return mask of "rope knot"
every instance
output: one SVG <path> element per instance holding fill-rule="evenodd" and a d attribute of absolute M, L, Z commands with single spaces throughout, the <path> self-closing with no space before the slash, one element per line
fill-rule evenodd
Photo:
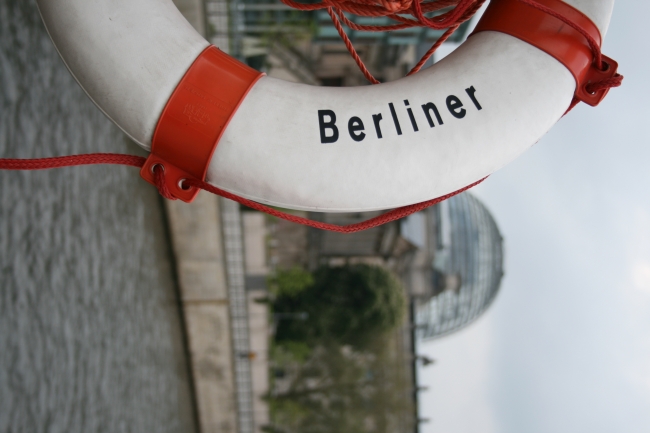
<path fill-rule="evenodd" d="M 383 7 L 387 11 L 391 13 L 398 13 L 406 11 L 410 9 L 412 4 L 412 0 L 379 0 L 377 5 Z"/>
<path fill-rule="evenodd" d="M 607 89 L 611 88 L 620 87 L 622 83 L 624 77 L 618 73 L 611 78 L 591 83 L 586 86 L 586 90 L 591 93 L 595 93 L 603 89 Z"/>
<path fill-rule="evenodd" d="M 167 185 L 165 178 L 165 170 L 163 164 L 155 164 L 152 168 L 154 175 L 156 187 L 161 195 L 165 198 L 171 200 L 177 200 L 171 193 Z"/>

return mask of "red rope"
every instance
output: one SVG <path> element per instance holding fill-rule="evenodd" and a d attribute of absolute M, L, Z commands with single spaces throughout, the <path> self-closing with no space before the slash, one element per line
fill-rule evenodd
<path fill-rule="evenodd" d="M 382 225 L 402 218 L 436 204 L 469 189 L 483 181 L 483 179 L 457 191 L 431 200 L 407 206 L 400 207 L 366 221 L 345 226 L 341 226 L 312 220 L 289 214 L 244 198 L 221 189 L 203 181 L 190 179 L 185 181 L 185 186 L 196 187 L 234 201 L 251 208 L 288 221 L 320 229 L 343 233 L 353 233 Z M 126 165 L 140 168 L 145 164 L 146 158 L 132 155 L 101 153 L 77 155 L 59 157 L 35 159 L 0 159 L 0 169 L 9 170 L 39 170 L 83 165 L 108 164 Z M 168 199 L 175 200 L 169 190 L 165 181 L 164 167 L 156 164 L 153 168 L 156 186 L 162 196 Z"/>
<path fill-rule="evenodd" d="M 408 0 L 324 0 L 320 3 L 306 4 L 300 3 L 293 0 L 280 0 L 285 4 L 298 10 L 309 11 L 326 9 L 336 29 L 353 59 L 366 79 L 373 84 L 379 84 L 378 80 L 371 74 L 363 62 L 343 28 L 341 22 L 352 30 L 374 32 L 392 31 L 415 27 L 426 27 L 437 30 L 446 29 L 445 33 L 441 36 L 423 56 L 407 75 L 411 75 L 419 71 L 426 62 L 443 42 L 447 40 L 460 25 L 474 16 L 485 0 L 440 0 L 436 1 Z M 385 25 L 359 25 L 345 17 L 344 12 L 367 17 L 387 17 L 397 22 L 397 24 Z M 430 12 L 435 12 L 450 7 L 454 8 L 433 18 L 428 18 L 424 14 Z M 397 14 L 410 14 L 415 20 Z"/>
<path fill-rule="evenodd" d="M 432 46 L 423 56 L 420 60 L 410 71 L 407 76 L 417 73 L 427 61 L 434 53 L 453 33 L 460 25 L 455 25 L 446 30 L 445 32 Z"/>
<path fill-rule="evenodd" d="M 164 168 L 165 167 L 159 164 L 155 164 L 152 168 L 154 174 L 154 178 L 156 186 L 160 194 L 165 198 L 171 200 L 177 200 L 171 193 L 165 180 Z"/>
<path fill-rule="evenodd" d="M 622 82 L 625 77 L 617 73 L 611 78 L 592 83 L 591 83 L 586 86 L 586 90 L 589 92 L 594 93 L 600 90 L 608 88 L 613 88 L 621 86 Z"/>
<path fill-rule="evenodd" d="M 204 190 L 234 201 L 251 208 L 277 217 L 292 222 L 323 230 L 344 233 L 352 233 L 361 231 L 376 227 L 405 217 L 434 205 L 463 192 L 481 183 L 485 178 L 452 193 L 431 200 L 397 208 L 378 216 L 362 222 L 343 226 L 310 220 L 305 218 L 289 214 L 259 203 L 255 202 L 225 191 L 203 181 L 193 180 L 186 181 L 186 185 L 200 188 Z"/>
<path fill-rule="evenodd" d="M 138 156 L 120 154 L 104 153 L 95 153 L 91 154 L 76 155 L 57 157 L 33 159 L 0 159 L 0 169 L 7 170 L 39 170 L 84 165 L 107 164 L 124 165 L 136 167 L 141 167 L 145 164 L 146 158 Z"/>
<path fill-rule="evenodd" d="M 432 29 L 440 30 L 445 29 L 463 22 L 470 18 L 480 7 L 485 0 L 461 0 L 455 8 L 448 13 L 432 19 L 425 17 L 420 2 L 417 1 L 413 2 L 413 6 L 411 11 L 421 24 Z"/>
<path fill-rule="evenodd" d="M 327 12 L 330 16 L 336 29 L 343 40 L 345 45 L 352 57 L 355 62 L 367 80 L 373 84 L 381 84 L 369 71 L 361 59 L 354 47 L 352 43 L 344 31 L 339 21 L 334 13 L 332 8 L 328 6 Z"/>
<path fill-rule="evenodd" d="M 373 84 L 380 83 L 369 71 L 342 27 L 342 23 L 352 30 L 373 32 L 392 31 L 415 27 L 426 27 L 437 30 L 446 29 L 444 33 L 422 57 L 407 75 L 411 75 L 417 73 L 438 48 L 447 40 L 460 25 L 473 17 L 486 0 L 442 0 L 434 1 L 412 0 L 323 0 L 319 3 L 305 4 L 292 0 L 280 0 L 285 4 L 298 10 L 309 11 L 326 9 L 336 29 L 353 59 L 366 79 Z M 533 0 L 519 0 L 560 20 L 573 28 L 585 37 L 593 53 L 595 66 L 603 71 L 602 53 L 598 42 L 583 28 L 557 12 Z M 399 23 L 388 25 L 360 25 L 353 22 L 345 16 L 344 12 L 367 17 L 387 17 Z M 593 92 L 608 88 L 618 87 L 622 84 L 623 76 L 617 73 L 613 78 L 589 84 L 586 90 Z M 426 17 L 424 13 L 440 11 L 449 7 L 453 9 L 431 18 Z M 567 114 L 580 100 L 574 99 L 567 111 Z M 414 19 L 406 18 L 403 14 L 410 14 Z"/>

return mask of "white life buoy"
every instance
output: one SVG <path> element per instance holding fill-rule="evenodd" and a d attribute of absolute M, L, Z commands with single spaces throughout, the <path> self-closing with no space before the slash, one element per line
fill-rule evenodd
<path fill-rule="evenodd" d="M 554 57 L 519 38 L 488 28 L 474 35 L 443 60 L 418 74 L 385 84 L 347 88 L 315 87 L 261 76 L 212 47 L 186 21 L 170 0 L 37 0 L 47 30 L 69 70 L 96 105 L 131 138 L 147 150 L 165 128 L 170 132 L 158 141 L 175 140 L 183 158 L 205 158 L 204 179 L 222 189 L 258 202 L 288 208 L 319 211 L 365 211 L 393 208 L 424 201 L 461 189 L 501 168 L 539 140 L 563 116 L 576 91 L 577 75 Z M 567 7 L 583 13 L 601 36 L 606 33 L 614 0 L 566 0 Z M 193 139 L 213 145 L 196 151 Z M 179 178 L 192 171 L 179 162 Z M 206 73 L 210 83 L 202 88 Z"/>

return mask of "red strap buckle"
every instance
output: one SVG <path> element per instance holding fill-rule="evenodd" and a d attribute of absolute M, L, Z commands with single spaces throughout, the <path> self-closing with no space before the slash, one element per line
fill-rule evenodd
<path fill-rule="evenodd" d="M 597 106 L 605 97 L 611 88 L 607 87 L 591 92 L 590 92 L 588 88 L 591 84 L 610 79 L 616 75 L 618 70 L 618 63 L 612 59 L 604 55 L 601 55 L 602 63 L 604 70 L 599 70 L 596 66 L 592 64 L 583 77 L 581 85 L 576 88 L 575 96 L 582 101 L 591 106 Z"/>
<path fill-rule="evenodd" d="M 198 187 L 185 187 L 183 181 L 189 179 L 205 180 L 206 173 L 213 153 L 230 120 L 250 89 L 263 74 L 232 58 L 212 45 L 204 50 L 189 69 L 173 93 L 162 113 L 154 134 L 151 152 L 140 173 L 145 180 L 155 185 L 153 169 L 156 165 L 162 166 L 165 171 L 164 178 L 170 192 L 174 197 L 186 202 L 191 202 L 199 192 Z"/>
<path fill-rule="evenodd" d="M 607 70 L 599 71 L 594 64 L 594 54 L 585 36 L 575 29 L 558 18 L 518 0 L 492 0 L 489 6 L 475 29 L 474 33 L 485 31 L 496 31 L 508 34 L 524 41 L 542 50 L 562 63 L 574 76 L 576 83 L 575 97 L 591 106 L 597 106 L 607 94 L 608 88 L 600 89 L 591 94 L 587 89 L 589 84 L 612 78 L 617 74 L 618 63 L 603 55 L 603 65 L 608 64 Z M 594 23 L 580 11 L 560 0 L 536 0 L 537 3 L 551 10 L 555 13 L 569 20 L 585 31 L 600 47 L 602 42 L 600 32 Z"/>

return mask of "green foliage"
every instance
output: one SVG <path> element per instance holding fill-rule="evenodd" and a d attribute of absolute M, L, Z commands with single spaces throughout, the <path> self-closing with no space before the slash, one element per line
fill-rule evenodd
<path fill-rule="evenodd" d="M 281 392 L 276 392 L 269 400 L 272 420 L 278 431 L 302 433 L 340 433 L 387 432 L 400 431 L 396 427 L 403 416 L 409 417 L 413 410 L 412 391 L 407 373 L 395 352 L 401 349 L 391 340 L 376 338 L 370 348 L 361 352 L 333 344 L 325 344 L 317 348 L 307 362 L 297 366 L 291 373 Z"/>
<path fill-rule="evenodd" d="M 391 432 L 400 430 L 404 417 L 408 418 L 413 414 L 411 380 L 407 368 L 410 361 L 404 357 L 402 341 L 392 332 L 402 322 L 405 306 L 403 289 L 395 278 L 384 268 L 366 265 L 353 265 L 340 267 L 321 267 L 312 274 L 296 268 L 279 272 L 270 280 L 273 296 L 271 306 L 275 316 L 276 332 L 271 348 L 271 360 L 274 371 L 281 372 L 273 381 L 272 391 L 268 398 L 272 422 L 266 431 L 277 433 L 336 433 Z M 297 319 L 299 313 L 307 313 L 306 320 Z"/>
<path fill-rule="evenodd" d="M 311 273 L 299 267 L 295 267 L 289 270 L 278 270 L 269 280 L 269 286 L 271 291 L 276 297 L 289 298 L 295 297 L 308 287 L 314 284 L 314 279 Z"/>
<path fill-rule="evenodd" d="M 307 361 L 313 351 L 307 344 L 297 341 L 285 341 L 281 344 L 273 344 L 271 348 L 271 357 L 275 362 L 277 364 L 281 366 L 287 365 L 293 363 L 299 363 L 301 364 Z"/>
<path fill-rule="evenodd" d="M 269 410 L 273 417 L 275 424 L 289 426 L 300 424 L 309 415 L 309 411 L 300 400 L 290 399 L 282 399 L 274 398 L 269 400 Z M 267 428 L 267 431 L 282 431 L 282 429 L 273 429 Z"/>
<path fill-rule="evenodd" d="M 289 46 L 296 43 L 296 41 L 309 40 L 316 34 L 318 27 L 311 14 L 301 11 L 291 10 L 280 13 L 276 12 L 265 12 L 259 15 L 256 20 L 256 25 L 266 27 L 266 30 L 260 34 L 261 39 L 267 43 L 274 40 Z"/>
<path fill-rule="evenodd" d="M 343 345 L 362 347 L 376 334 L 381 334 L 395 328 L 403 317 L 405 302 L 403 291 L 396 279 L 384 268 L 366 265 L 353 265 L 340 267 L 322 267 L 314 272 L 311 284 L 306 284 L 308 280 L 302 272 L 291 270 L 298 278 L 295 282 L 289 282 L 289 274 L 281 274 L 276 277 L 278 287 L 273 305 L 274 313 L 289 313 L 305 312 L 309 315 L 306 321 L 280 320 L 276 332 L 276 341 L 280 343 L 284 341 L 301 341 L 313 347 L 321 342 L 331 340 Z"/>

